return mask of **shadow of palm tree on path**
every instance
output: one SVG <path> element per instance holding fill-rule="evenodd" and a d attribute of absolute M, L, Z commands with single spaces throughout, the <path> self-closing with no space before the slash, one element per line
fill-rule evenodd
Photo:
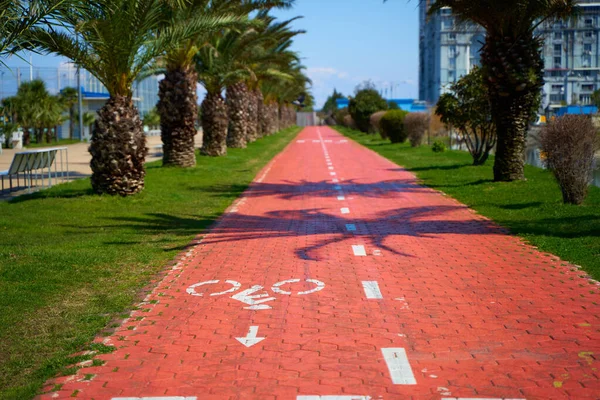
<path fill-rule="evenodd" d="M 388 251 L 398 256 L 413 257 L 385 243 L 394 236 L 405 236 L 437 239 L 441 234 L 497 234 L 503 232 L 501 228 L 490 222 L 471 219 L 459 219 L 450 214 L 456 211 L 464 211 L 465 207 L 459 206 L 436 206 L 403 208 L 381 212 L 369 218 L 356 218 L 348 219 L 326 213 L 323 209 L 285 210 L 268 212 L 263 216 L 233 213 L 212 229 L 211 235 L 202 242 L 206 244 L 214 244 L 226 242 L 236 242 L 257 239 L 328 235 L 328 237 L 313 244 L 294 250 L 299 259 L 318 261 L 317 251 L 329 245 L 351 239 L 355 241 L 359 239 L 374 247 Z M 355 224 L 356 231 L 348 231 L 345 226 L 350 223 Z"/>

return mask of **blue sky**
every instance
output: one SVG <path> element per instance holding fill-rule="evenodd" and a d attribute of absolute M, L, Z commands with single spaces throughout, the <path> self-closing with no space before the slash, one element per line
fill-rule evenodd
<path fill-rule="evenodd" d="M 301 15 L 305 17 L 295 22 L 295 27 L 304 29 L 308 32 L 295 40 L 295 48 L 301 53 L 309 75 L 314 81 L 313 91 L 319 108 L 335 87 L 345 95 L 352 94 L 356 85 L 369 78 L 380 87 L 388 87 L 387 97 L 391 97 L 390 84 L 395 83 L 394 98 L 418 98 L 418 0 L 390 0 L 384 4 L 382 0 L 296 0 L 296 5 L 292 10 L 274 13 L 282 18 L 290 18 L 296 15 Z"/>
<path fill-rule="evenodd" d="M 335 87 L 345 95 L 353 94 L 355 86 L 363 81 L 370 79 L 381 88 L 387 88 L 387 97 L 391 97 L 390 85 L 394 84 L 394 98 L 416 98 L 418 94 L 418 0 L 391 0 L 384 4 L 382 0 L 297 0 L 294 9 L 274 12 L 279 18 L 286 19 L 300 15 L 304 17 L 294 23 L 294 28 L 307 30 L 307 33 L 296 38 L 294 48 L 300 52 L 309 75 L 313 81 L 313 93 L 320 108 Z M 54 67 L 67 60 L 56 57 L 32 55 L 34 67 Z M 13 57 L 5 62 L 11 67 L 29 67 L 26 61 Z"/>

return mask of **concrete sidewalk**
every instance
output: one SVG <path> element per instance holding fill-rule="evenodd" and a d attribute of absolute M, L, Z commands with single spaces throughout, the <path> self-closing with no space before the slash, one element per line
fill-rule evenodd
<path fill-rule="evenodd" d="M 314 400 L 405 399 L 593 399 L 599 398 L 600 311 L 598 283 L 590 281 L 574 266 L 536 250 L 458 202 L 417 183 L 412 174 L 328 128 L 308 128 L 258 175 L 255 182 L 211 231 L 174 262 L 164 279 L 113 335 L 96 341 L 116 347 L 113 353 L 95 356 L 105 364 L 81 368 L 76 375 L 50 380 L 42 399 L 259 399 Z"/>

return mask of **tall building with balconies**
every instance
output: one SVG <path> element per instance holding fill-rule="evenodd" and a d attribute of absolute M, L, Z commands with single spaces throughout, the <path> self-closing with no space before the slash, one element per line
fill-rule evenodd
<path fill-rule="evenodd" d="M 536 32 L 544 39 L 542 51 L 545 64 L 545 82 L 542 93 L 542 110 L 551 114 L 553 109 L 566 105 L 586 105 L 591 103 L 591 95 L 596 89 L 600 89 L 600 4 L 599 0 L 579 0 L 579 10 L 574 18 L 564 21 L 549 21 L 541 24 Z M 432 104 L 436 103 L 440 95 L 448 90 L 448 86 L 470 71 L 473 66 L 479 64 L 479 53 L 485 37 L 485 31 L 481 28 L 473 25 L 457 24 L 450 9 L 444 9 L 427 18 L 427 9 L 434 0 L 427 0 L 420 3 L 420 99 Z"/>

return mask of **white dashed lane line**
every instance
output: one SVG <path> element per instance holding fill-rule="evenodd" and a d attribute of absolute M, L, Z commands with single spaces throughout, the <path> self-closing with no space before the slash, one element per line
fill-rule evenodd
<path fill-rule="evenodd" d="M 363 288 L 367 299 L 383 299 L 383 296 L 381 292 L 377 281 L 362 281 Z"/>
<path fill-rule="evenodd" d="M 416 380 L 413 373 L 404 348 L 382 348 L 381 350 L 385 361 L 388 367 L 393 384 L 398 385 L 416 385 Z"/>
<path fill-rule="evenodd" d="M 365 248 L 363 245 L 352 245 L 352 249 L 355 256 L 367 256 Z"/>

